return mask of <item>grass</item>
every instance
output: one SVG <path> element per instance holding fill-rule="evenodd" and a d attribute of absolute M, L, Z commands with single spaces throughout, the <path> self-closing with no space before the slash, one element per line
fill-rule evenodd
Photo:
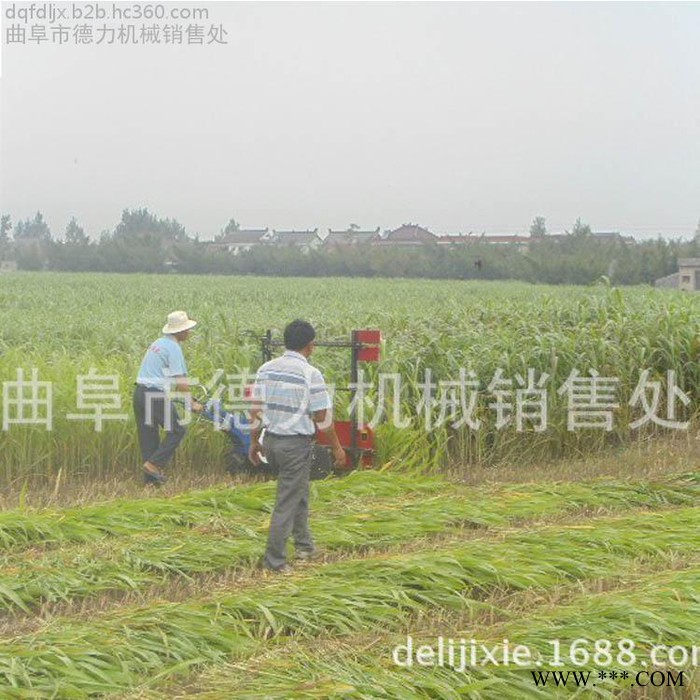
<path fill-rule="evenodd" d="M 510 283 L 410 280 L 323 280 L 146 276 L 25 274 L 0 279 L 0 300 L 5 314 L 0 336 L 0 375 L 11 379 L 19 368 L 39 370 L 41 379 L 55 383 L 54 430 L 50 432 L 31 426 L 13 426 L 4 437 L 0 463 L 0 479 L 18 489 L 29 483 L 71 483 L 137 473 L 138 459 L 133 421 L 113 422 L 98 434 L 91 425 L 65 419 L 76 410 L 76 378 L 94 366 L 100 373 L 118 376 L 123 407 L 129 413 L 129 393 L 145 348 L 159 333 L 165 315 L 174 307 L 184 308 L 201 322 L 197 336 L 186 349 L 192 375 L 208 382 L 218 368 L 236 376 L 261 364 L 257 336 L 272 327 L 277 334 L 292 314 L 309 318 L 324 339 L 346 338 L 353 328 L 374 327 L 382 329 L 386 341 L 381 366 L 367 368 L 367 379 L 374 382 L 378 371 L 402 376 L 401 412 L 414 418 L 409 430 L 397 431 L 387 424 L 379 426 L 380 459 L 419 469 L 445 465 L 521 463 L 537 464 L 546 459 L 584 454 L 614 444 L 629 444 L 638 435 L 658 434 L 655 430 L 630 431 L 627 427 L 633 412 L 627 403 L 644 367 L 655 381 L 674 369 L 681 387 L 690 391 L 700 382 L 696 325 L 700 301 L 692 295 L 663 294 L 649 289 L 557 288 Z M 565 397 L 550 395 L 549 429 L 543 433 L 496 429 L 491 397 L 481 393 L 475 415 L 484 421 L 482 430 L 423 429 L 414 409 L 422 393 L 424 371 L 431 368 L 435 381 L 457 379 L 460 368 L 472 369 L 485 387 L 499 367 L 509 379 L 529 368 L 550 375 L 552 387 L 560 387 L 574 367 L 620 378 L 621 399 L 613 431 L 566 431 Z M 196 424 L 181 450 L 179 470 L 194 474 L 220 469 L 227 443 L 204 424 Z M 348 380 L 347 354 L 321 348 L 315 359 L 330 381 L 345 385 Z M 118 328 L 99 321 L 115 317 L 116 303 L 130 312 Z M 53 332 L 37 338 L 36 327 L 53 327 Z M 348 397 L 339 394 L 339 413 L 346 411 Z M 695 417 L 698 406 L 693 400 L 688 416 Z M 60 328 L 54 328 L 58 315 L 63 321 Z"/>
<path fill-rule="evenodd" d="M 697 425 L 688 432 L 630 431 L 625 425 L 640 413 L 627 403 L 643 368 L 662 383 L 669 369 L 693 400 L 683 416 L 695 420 L 700 372 L 696 326 L 700 297 L 634 289 L 545 288 L 517 284 L 368 280 L 208 279 L 29 274 L 0 280 L 4 322 L 0 332 L 0 375 L 9 380 L 21 366 L 54 383 L 54 431 L 16 425 L 4 433 L 0 461 L 1 505 L 14 507 L 0 512 L 0 699 L 88 698 L 135 692 L 154 697 L 176 697 L 180 690 L 199 698 L 437 698 L 514 699 L 539 697 L 527 673 L 485 667 L 460 676 L 440 671 L 399 672 L 387 660 L 388 649 L 410 629 L 429 639 L 448 624 L 485 640 L 507 637 L 539 648 L 550 637 L 631 637 L 640 643 L 697 643 L 700 525 Z M 75 380 L 90 368 L 118 377 L 126 413 L 131 385 L 143 352 L 172 308 L 184 308 L 201 323 L 186 351 L 192 374 L 207 381 L 219 367 L 235 375 L 260 364 L 257 336 L 271 326 L 277 335 L 291 314 L 308 317 L 323 338 L 345 338 L 352 328 L 381 327 L 386 339 L 381 365 L 367 368 L 370 383 L 382 372 L 400 374 L 404 386 L 396 408 L 410 415 L 422 395 L 424 371 L 432 369 L 434 381 L 456 379 L 461 368 L 472 369 L 485 386 L 499 367 L 508 379 L 531 368 L 549 374 L 553 390 L 574 370 L 596 369 L 621 381 L 613 431 L 567 431 L 564 399 L 551 392 L 547 432 L 497 430 L 486 392 L 479 395 L 474 414 L 484 422 L 479 432 L 442 426 L 428 432 L 415 415 L 406 431 L 381 422 L 377 430 L 379 461 L 391 469 L 313 484 L 312 526 L 327 558 L 284 579 L 270 578 L 252 568 L 263 547 L 275 484 L 220 485 L 226 440 L 203 423 L 193 424 L 163 491 L 145 496 L 137 482 L 139 463 L 133 422 L 110 423 L 101 434 L 64 416 L 76 411 Z M 348 382 L 347 354 L 320 349 L 314 358 L 330 382 Z M 119 326 L 99 322 L 115 316 L 115 299 L 130 312 Z M 618 685 L 599 683 L 597 697 L 624 696 Z M 349 396 L 339 393 L 337 410 L 342 418 Z M 36 327 L 53 327 L 53 333 L 37 337 Z M 437 470 L 448 471 L 452 481 L 434 477 Z"/>
<path fill-rule="evenodd" d="M 536 689 L 530 671 L 554 669 L 547 664 L 516 669 L 489 666 L 470 668 L 461 673 L 449 667 L 413 665 L 410 669 L 396 667 L 392 660 L 392 649 L 406 642 L 406 636 L 365 634 L 347 641 L 332 640 L 323 644 L 290 643 L 276 654 L 263 653 L 249 666 L 230 664 L 213 668 L 188 681 L 184 694 L 174 685 L 163 683 L 164 691 L 145 689 L 129 697 L 151 700 L 194 698 L 198 700 L 218 700 L 224 697 L 235 697 L 244 700 L 318 699 L 331 700 L 421 700 L 438 697 L 445 700 L 531 700 L 578 697 L 603 698 L 640 697 L 695 698 L 699 687 L 686 679 L 684 689 L 666 689 L 666 695 L 630 692 L 630 681 L 599 679 L 594 662 L 581 668 L 592 672 L 589 688 L 576 694 L 570 689 Z M 547 640 L 559 639 L 564 649 L 576 639 L 633 639 L 639 641 L 635 650 L 639 660 L 647 659 L 650 646 L 660 642 L 688 647 L 697 642 L 697 621 L 700 617 L 700 568 L 697 564 L 684 570 L 640 575 L 621 588 L 599 593 L 586 593 L 573 599 L 569 605 L 539 608 L 533 613 L 517 617 L 501 611 L 505 622 L 475 629 L 458 617 L 446 619 L 437 634 L 471 638 L 488 645 L 507 639 L 546 654 L 552 650 Z M 416 627 L 409 630 L 418 644 L 437 645 L 436 630 Z M 632 678 L 642 667 L 639 662 L 630 666 Z M 687 679 L 691 678 L 694 670 L 686 668 Z M 564 669 L 576 668 L 570 663 Z M 617 663 L 607 668 L 620 668 Z"/>
<path fill-rule="evenodd" d="M 69 543 L 91 542 L 100 537 L 132 536 L 145 531 L 193 528 L 228 519 L 238 522 L 259 522 L 260 515 L 271 511 L 275 486 L 272 482 L 235 489 L 218 488 L 167 498 L 151 498 L 118 501 L 63 509 L 17 509 L 0 512 L 0 550 L 15 551 L 28 547 L 48 548 Z M 641 483 L 607 480 L 585 484 L 568 483 L 534 484 L 495 487 L 502 499 L 508 500 L 510 517 L 527 516 L 577 504 L 594 508 L 599 503 L 607 506 L 633 497 L 648 505 L 693 502 L 697 486 L 686 481 L 691 477 L 677 475 L 665 481 Z M 314 508 L 336 507 L 336 503 L 351 502 L 364 510 L 368 499 L 426 497 L 447 492 L 462 495 L 465 519 L 471 512 L 473 522 L 478 523 L 479 517 L 498 518 L 497 507 L 479 515 L 478 497 L 489 493 L 489 485 L 477 490 L 435 478 L 407 476 L 391 472 L 364 471 L 354 473 L 341 481 L 327 480 L 313 485 Z"/>
<path fill-rule="evenodd" d="M 67 619 L 53 621 L 38 632 L 0 644 L 0 675 L 6 686 L 30 690 L 39 698 L 50 692 L 62 697 L 88 697 L 90 693 L 128 689 L 144 677 L 181 672 L 192 666 L 223 661 L 232 655 L 242 659 L 272 637 L 310 638 L 325 635 L 347 635 L 361 631 L 398 629 L 421 613 L 428 615 L 480 606 L 495 591 L 550 587 L 565 582 L 624 576 L 625 566 L 645 557 L 671 561 L 696 548 L 700 511 L 694 507 L 661 513 L 647 512 L 629 516 L 596 520 L 595 527 L 562 528 L 554 526 L 509 534 L 500 542 L 475 540 L 464 546 L 433 553 L 429 551 L 333 565 L 241 593 L 221 592 L 207 599 L 182 603 L 153 603 L 143 608 L 128 607 L 83 622 Z"/>
<path fill-rule="evenodd" d="M 268 506 L 262 495 L 269 495 L 269 485 L 216 494 L 209 492 L 163 501 L 134 504 L 122 503 L 106 524 L 99 521 L 103 509 L 86 510 L 85 529 L 79 529 L 78 547 L 63 547 L 56 553 L 35 550 L 31 559 L 20 553 L 4 557 L 0 577 L 0 610 L 29 613 L 41 606 L 112 593 L 142 593 L 169 580 L 246 569 L 255 565 L 264 549 L 267 525 L 259 519 Z M 445 482 L 412 479 L 411 487 L 399 492 L 401 481 L 388 474 L 368 473 L 355 475 L 344 482 L 326 482 L 318 486 L 314 522 L 316 541 L 330 553 L 385 549 L 435 535 L 449 535 L 461 527 L 506 527 L 513 523 L 580 511 L 627 510 L 643 507 L 697 505 L 700 500 L 700 484 L 680 489 L 684 477 L 665 483 L 596 482 L 589 484 L 545 484 L 501 487 L 474 491 Z M 36 514 L 66 526 L 66 537 L 76 536 L 71 519 L 76 513 L 71 509 L 67 515 L 54 512 Z M 149 518 L 145 530 L 123 529 L 123 517 L 134 512 Z M 81 538 L 96 534 L 92 528 L 97 528 L 98 542 Z M 51 530 L 49 524 L 32 532 Z M 250 507 L 250 511 L 239 508 L 242 503 Z M 156 528 L 150 520 L 155 515 Z"/>

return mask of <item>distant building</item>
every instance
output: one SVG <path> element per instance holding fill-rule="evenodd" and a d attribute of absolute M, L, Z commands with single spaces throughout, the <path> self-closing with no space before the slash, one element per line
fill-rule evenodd
<path fill-rule="evenodd" d="M 506 245 L 516 246 L 519 251 L 526 251 L 531 241 L 531 237 L 512 234 L 500 234 L 488 235 L 484 234 L 478 235 L 469 234 L 465 235 L 444 235 L 437 238 L 438 245 L 445 246 L 453 246 L 473 244 Z"/>
<path fill-rule="evenodd" d="M 368 245 L 377 241 L 381 240 L 380 227 L 373 230 L 363 230 L 355 228 L 350 228 L 346 230 L 334 230 L 330 229 L 323 243 L 325 249 L 332 249 L 352 247 Z"/>
<path fill-rule="evenodd" d="M 508 245 L 516 247 L 519 251 L 523 252 L 527 250 L 531 240 L 530 236 L 525 236 L 514 234 L 495 234 L 493 235 L 485 235 L 481 238 L 480 242 L 492 245 L 504 246 Z"/>
<path fill-rule="evenodd" d="M 680 277 L 679 273 L 673 273 L 666 276 L 655 280 L 654 285 L 657 288 L 665 288 L 678 289 Z"/>
<path fill-rule="evenodd" d="M 535 243 L 553 241 L 563 241 L 567 240 L 571 238 L 571 234 L 567 233 L 560 233 L 552 234 L 548 233 L 541 236 L 535 236 L 530 239 L 531 243 Z"/>
<path fill-rule="evenodd" d="M 678 288 L 682 291 L 700 291 L 700 258 L 680 258 L 678 261 L 679 273 L 679 283 Z"/>
<path fill-rule="evenodd" d="M 441 246 L 454 246 L 470 244 L 477 242 L 479 238 L 469 234 L 465 235 L 459 234 L 457 235 L 442 235 L 437 237 L 436 243 Z"/>
<path fill-rule="evenodd" d="M 437 242 L 438 237 L 427 229 L 415 224 L 408 223 L 392 231 L 389 231 L 384 237 L 372 242 L 377 245 L 412 246 L 431 245 Z"/>
<path fill-rule="evenodd" d="M 593 239 L 601 242 L 620 242 L 628 244 L 636 242 L 633 236 L 623 236 L 620 232 L 614 231 L 604 231 L 602 232 L 592 232 L 591 235 Z"/>
<path fill-rule="evenodd" d="M 6 273 L 13 272 L 17 271 L 18 267 L 17 262 L 13 260 L 2 260 L 0 263 L 0 273 Z"/>
<path fill-rule="evenodd" d="M 273 230 L 272 236 L 267 242 L 273 245 L 284 247 L 294 247 L 306 252 L 315 250 L 323 244 L 323 241 L 318 234 L 318 228 L 311 230 Z"/>
<path fill-rule="evenodd" d="M 606 241 L 613 241 L 617 240 L 621 238 L 621 234 L 619 232 L 611 231 L 604 231 L 602 232 L 591 232 L 591 236 L 597 240 Z"/>
<path fill-rule="evenodd" d="M 223 235 L 214 241 L 205 243 L 209 250 L 231 253 L 235 255 L 246 252 L 259 245 L 262 245 L 270 239 L 270 233 L 268 228 L 263 229 L 244 229 L 233 231 Z"/>
<path fill-rule="evenodd" d="M 654 284 L 656 288 L 674 288 L 683 291 L 700 291 L 700 258 L 678 258 L 678 272 L 661 278 L 656 280 Z"/>

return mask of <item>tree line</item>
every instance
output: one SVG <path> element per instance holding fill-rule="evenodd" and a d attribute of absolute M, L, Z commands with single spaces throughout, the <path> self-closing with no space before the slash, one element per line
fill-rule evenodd
<path fill-rule="evenodd" d="M 552 284 L 589 284 L 606 277 L 613 285 L 652 284 L 654 280 L 677 271 L 678 257 L 700 257 L 700 223 L 694 239 L 631 241 L 622 237 L 598 238 L 580 218 L 565 235 L 550 236 L 543 217 L 537 217 L 530 227 L 530 242 L 525 250 L 518 246 L 476 242 L 446 246 L 428 245 L 412 247 L 353 247 L 305 252 L 288 247 L 258 246 L 237 255 L 223 250 L 213 250 L 191 235 L 175 219 L 162 219 L 145 209 L 125 209 L 115 230 L 102 232 L 97 240 L 92 240 L 74 218 L 68 224 L 61 239 L 54 237 L 41 212 L 31 218 L 13 223 L 7 213 L 0 217 L 0 260 L 15 260 L 20 270 L 85 271 L 127 273 L 168 273 L 301 276 L 412 277 L 443 279 L 509 279 Z M 239 225 L 231 218 L 221 234 L 237 231 Z"/>

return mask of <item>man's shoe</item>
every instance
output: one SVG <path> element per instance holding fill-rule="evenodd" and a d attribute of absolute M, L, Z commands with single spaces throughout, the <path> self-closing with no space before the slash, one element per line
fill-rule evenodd
<path fill-rule="evenodd" d="M 308 562 L 320 560 L 323 556 L 323 550 L 315 549 L 311 551 L 305 550 L 300 550 L 296 551 L 294 557 L 296 561 L 303 562 Z"/>
<path fill-rule="evenodd" d="M 265 566 L 264 569 L 268 573 L 276 575 L 289 575 L 293 573 L 293 569 L 289 564 L 285 564 L 277 568 L 273 568 Z"/>
<path fill-rule="evenodd" d="M 147 485 L 155 485 L 160 486 L 164 484 L 167 480 L 167 476 L 155 468 L 148 466 L 144 465 L 143 469 L 144 479 L 144 483 Z"/>

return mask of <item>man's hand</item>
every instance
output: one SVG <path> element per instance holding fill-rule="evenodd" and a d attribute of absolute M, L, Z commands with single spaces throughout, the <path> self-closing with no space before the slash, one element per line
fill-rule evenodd
<path fill-rule="evenodd" d="M 335 466 L 337 468 L 342 468 L 346 465 L 347 461 L 347 456 L 345 450 L 339 445 L 333 447 L 333 454 Z"/>
<path fill-rule="evenodd" d="M 199 402 L 195 400 L 192 400 L 191 407 L 192 412 L 197 413 L 201 413 L 205 410 L 205 406 Z"/>
<path fill-rule="evenodd" d="M 335 467 L 340 468 L 344 467 L 347 462 L 347 455 L 340 443 L 332 419 L 332 415 L 330 411 L 326 409 L 322 409 L 313 413 L 312 418 L 318 430 L 324 434 L 329 440 L 334 459 Z"/>
<path fill-rule="evenodd" d="M 248 455 L 250 462 L 257 466 L 261 463 L 261 458 L 264 454 L 263 446 L 257 441 L 252 441 L 250 446 Z"/>

